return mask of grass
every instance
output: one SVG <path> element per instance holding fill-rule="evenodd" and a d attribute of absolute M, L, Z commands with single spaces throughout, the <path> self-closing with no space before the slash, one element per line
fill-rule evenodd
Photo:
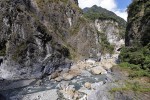
<path fill-rule="evenodd" d="M 70 33 L 73 35 L 78 33 L 81 27 L 83 27 L 83 26 L 87 24 L 85 23 L 87 23 L 85 18 L 81 17 L 79 17 L 79 18 L 75 25 L 71 28 Z"/>
<path fill-rule="evenodd" d="M 111 93 L 118 92 L 129 91 L 140 92 L 144 93 L 142 92 L 150 92 L 150 87 L 148 86 L 149 87 L 145 87 L 148 85 L 143 85 L 137 82 L 132 82 L 134 83 L 130 82 L 126 82 L 125 85 L 126 86 L 116 88 L 112 88 L 110 91 Z"/>
<path fill-rule="evenodd" d="M 46 4 L 51 3 L 55 3 L 64 2 L 62 3 L 67 4 L 68 0 L 36 0 L 36 2 L 39 8 L 43 9 L 44 8 Z"/>
<path fill-rule="evenodd" d="M 127 62 L 122 62 L 124 63 L 120 63 L 119 66 L 121 68 L 124 70 L 126 70 L 129 74 L 130 79 L 131 78 L 140 77 L 146 77 L 144 76 L 149 77 L 150 77 L 150 75 L 149 71 L 142 69 L 139 67 L 141 65 L 137 65 L 131 64 Z"/>

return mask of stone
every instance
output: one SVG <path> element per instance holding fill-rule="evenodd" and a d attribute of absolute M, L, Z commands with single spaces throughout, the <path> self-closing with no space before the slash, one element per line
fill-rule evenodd
<path fill-rule="evenodd" d="M 91 59 L 89 59 L 85 61 L 87 62 L 85 63 L 94 64 L 97 62 Z"/>
<path fill-rule="evenodd" d="M 42 80 L 38 80 L 35 84 L 39 86 L 42 84 Z"/>
<path fill-rule="evenodd" d="M 54 80 L 58 82 L 62 81 L 63 77 L 61 76 L 58 77 L 54 79 Z"/>
<path fill-rule="evenodd" d="M 87 88 L 90 89 L 91 89 L 91 83 L 87 82 L 83 85 Z"/>
<path fill-rule="evenodd" d="M 65 88 L 62 89 L 64 90 L 60 90 L 60 91 L 66 99 L 73 100 L 75 94 L 75 90 L 74 85 L 70 85 Z"/>
<path fill-rule="evenodd" d="M 59 76 L 59 73 L 57 71 L 55 72 L 50 75 L 51 79 L 54 79 Z"/>
<path fill-rule="evenodd" d="M 87 100 L 87 95 L 84 95 L 83 97 L 78 100 Z"/>
<path fill-rule="evenodd" d="M 78 90 L 78 91 L 85 94 L 89 95 L 93 92 L 92 91 L 84 87 L 83 87 Z"/>
<path fill-rule="evenodd" d="M 74 79 L 73 78 L 72 83 L 76 83 L 77 81 L 78 80 Z"/>
<path fill-rule="evenodd" d="M 73 100 L 74 95 L 74 91 L 70 90 L 64 91 L 65 90 L 61 90 L 59 91 L 63 94 L 64 98 L 71 100 Z"/>
<path fill-rule="evenodd" d="M 69 86 L 69 82 L 67 81 L 61 81 L 57 86 L 57 88 L 61 89 L 59 90 L 64 90 L 65 89 Z"/>
<path fill-rule="evenodd" d="M 67 73 L 69 70 L 69 68 L 64 68 L 62 72 Z"/>
<path fill-rule="evenodd" d="M 74 95 L 73 99 L 74 97 L 74 100 L 78 100 L 79 98 L 79 94 L 81 94 L 77 91 L 75 91 Z"/>
<path fill-rule="evenodd" d="M 92 75 L 89 71 L 83 70 L 82 70 L 80 74 L 80 76 L 85 76 L 90 77 Z"/>
<path fill-rule="evenodd" d="M 80 68 L 78 69 L 83 70 L 91 68 L 93 66 L 89 63 L 84 62 L 86 61 L 79 61 L 74 67 L 74 69 L 77 68 L 75 69 Z"/>
<path fill-rule="evenodd" d="M 82 70 L 76 69 L 69 69 L 71 70 L 67 73 L 62 74 L 63 79 L 66 80 L 71 80 L 75 77 L 79 75 L 80 75 L 81 71 Z"/>
<path fill-rule="evenodd" d="M 99 66 L 97 67 L 95 67 L 91 69 L 91 72 L 95 75 L 103 74 L 107 74 L 107 71 L 103 68 Z"/>
<path fill-rule="evenodd" d="M 102 60 L 101 62 L 101 66 L 103 66 L 106 70 L 107 68 L 107 70 L 111 68 L 115 65 L 116 65 L 114 60 L 112 59 L 108 59 L 106 60 Z"/>
<path fill-rule="evenodd" d="M 91 89 L 97 90 L 98 89 L 104 84 L 102 80 L 101 82 L 91 84 Z"/>
<path fill-rule="evenodd" d="M 66 74 L 63 74 L 63 79 L 66 80 L 70 80 L 74 78 L 74 75 L 68 73 L 64 73 Z"/>
<path fill-rule="evenodd" d="M 34 93 L 30 94 L 23 95 L 19 95 L 11 97 L 10 96 L 10 100 L 58 100 L 58 98 L 57 89 L 52 89 L 54 90 L 47 90 Z"/>
<path fill-rule="evenodd" d="M 81 70 L 79 69 L 72 69 L 67 73 L 74 75 L 74 76 L 78 76 L 81 72 Z"/>

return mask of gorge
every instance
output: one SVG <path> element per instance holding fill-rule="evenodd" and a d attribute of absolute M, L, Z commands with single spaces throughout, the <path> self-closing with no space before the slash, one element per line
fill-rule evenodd
<path fill-rule="evenodd" d="M 150 1 L 148 0 L 134 0 L 128 9 L 129 16 L 127 22 L 112 12 L 95 5 L 90 8 L 80 9 L 78 6 L 78 0 L 1 0 L 0 3 L 0 76 L 0 100 L 132 100 L 136 99 L 141 100 L 149 100 L 149 92 L 137 94 L 133 92 L 115 91 L 126 85 L 126 80 L 128 80 L 128 75 L 124 74 L 124 71 L 118 67 L 118 63 L 124 64 L 125 63 L 140 65 L 143 72 L 142 66 L 146 75 L 144 76 L 149 77 L 150 53 L 149 43 L 150 37 L 149 33 L 150 25 L 149 27 Z M 124 51 L 129 48 L 129 49 L 135 47 L 132 45 L 142 45 L 141 48 L 146 48 L 140 60 L 134 60 L 134 57 L 126 56 L 131 51 Z M 149 83 L 145 85 L 149 88 Z M 135 58 L 140 58 L 140 56 L 136 56 Z M 132 60 L 126 60 L 127 57 Z"/>

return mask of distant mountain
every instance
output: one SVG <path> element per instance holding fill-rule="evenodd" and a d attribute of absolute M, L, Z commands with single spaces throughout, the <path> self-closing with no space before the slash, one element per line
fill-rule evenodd
<path fill-rule="evenodd" d="M 95 5 L 90 8 L 85 8 L 83 9 L 84 15 L 85 17 L 91 20 L 100 19 L 111 19 L 116 21 L 123 26 L 126 26 L 126 21 L 122 18 L 118 16 L 114 13 L 108 10 L 101 7 L 99 7 Z"/>

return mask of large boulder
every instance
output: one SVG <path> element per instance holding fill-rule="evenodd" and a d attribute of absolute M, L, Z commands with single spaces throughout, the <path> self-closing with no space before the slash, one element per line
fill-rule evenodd
<path fill-rule="evenodd" d="M 91 69 L 91 72 L 95 75 L 103 74 L 107 74 L 107 71 L 103 68 L 99 66 L 97 67 L 95 67 Z"/>

